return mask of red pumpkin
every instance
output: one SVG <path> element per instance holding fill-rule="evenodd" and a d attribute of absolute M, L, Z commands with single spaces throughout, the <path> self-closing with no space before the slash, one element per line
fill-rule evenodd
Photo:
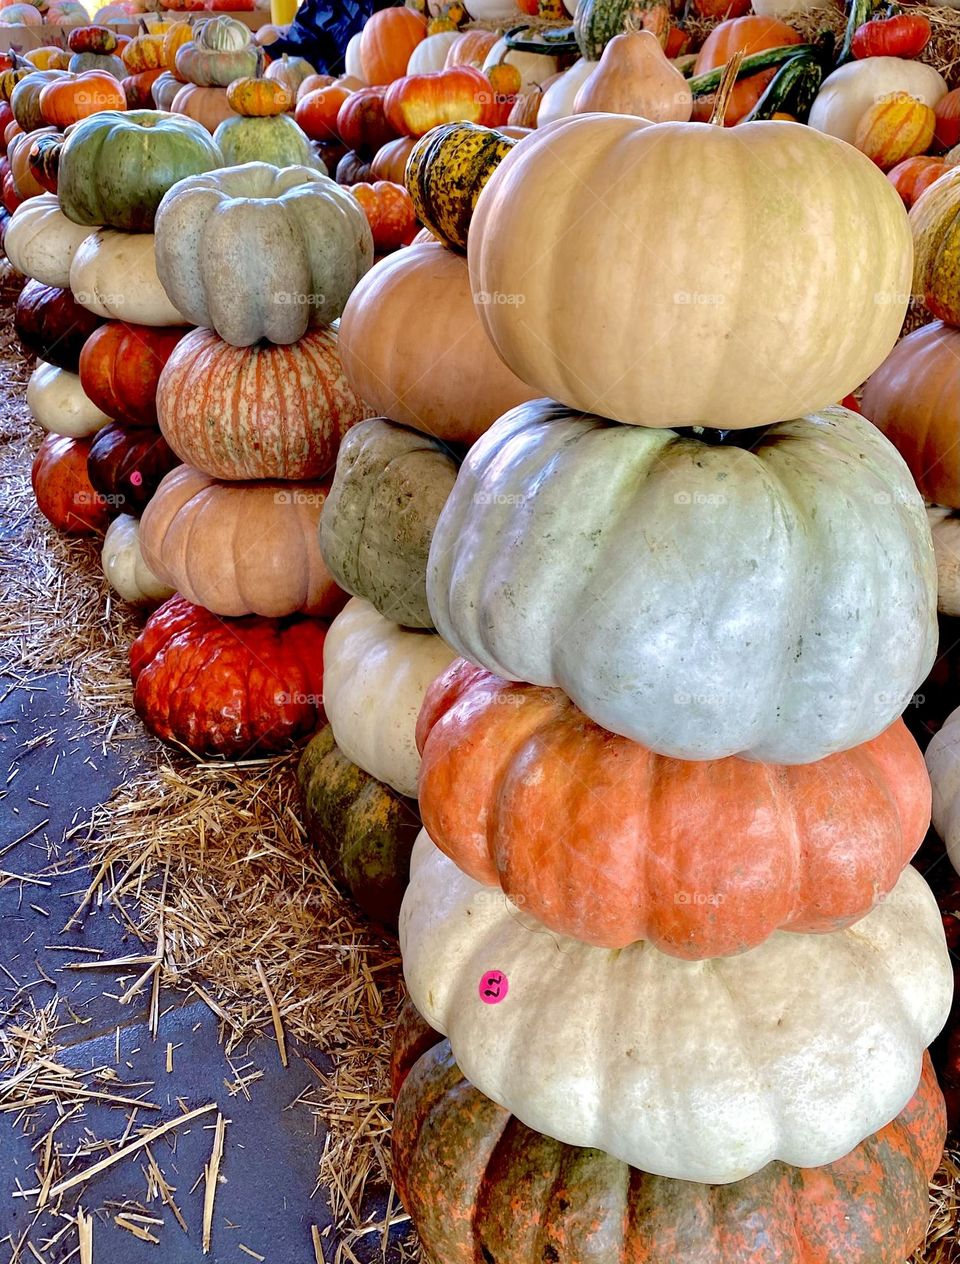
<path fill-rule="evenodd" d="M 8 101 L 0 100 L 0 139 L 0 154 L 5 154 L 6 150 L 6 145 L 5 132 L 9 124 L 15 121 L 13 115 L 12 109 Z"/>
<path fill-rule="evenodd" d="M 312 141 L 311 145 L 316 156 L 324 165 L 324 169 L 331 174 L 335 174 L 338 165 L 348 151 L 339 141 L 329 140 L 331 141 Z"/>
<path fill-rule="evenodd" d="M 351 186 L 356 183 L 369 182 L 372 178 L 372 166 L 371 162 L 354 151 L 350 150 L 341 157 L 336 166 L 335 179 L 340 185 Z"/>
<path fill-rule="evenodd" d="M 323 649 L 327 623 L 300 615 L 281 620 L 250 616 L 226 621 L 176 595 L 156 610 L 131 648 L 130 661 L 135 710 L 153 735 L 203 756 L 218 755 L 233 759 L 279 752 L 309 735 L 322 723 Z"/>
<path fill-rule="evenodd" d="M 514 902 L 553 931 L 605 948 L 621 948 L 642 939 L 669 954 L 694 960 L 746 951 L 781 929 L 810 933 L 838 930 L 866 916 L 878 898 L 892 889 L 926 834 L 930 816 L 930 781 L 919 748 L 900 720 L 872 741 L 814 763 L 795 766 L 766 765 L 737 758 L 688 762 L 665 758 L 595 725 L 559 690 L 511 683 L 460 659 L 438 677 L 426 693 L 416 730 L 422 761 L 418 789 L 422 821 L 432 840 L 467 874 L 486 885 L 499 885 Z"/>
<path fill-rule="evenodd" d="M 776 47 L 801 43 L 803 37 L 793 28 L 776 18 L 748 15 L 723 21 L 711 31 L 701 48 L 694 66 L 694 74 L 698 75 L 725 65 L 740 48 L 748 54 Z M 724 124 L 731 127 L 753 108 L 776 73 L 775 68 L 738 80 L 731 93 L 724 117 Z M 706 121 L 710 116 L 715 98 L 711 96 L 695 99 L 693 117 L 695 121 Z"/>
<path fill-rule="evenodd" d="M 430 1038 L 413 1020 L 401 1029 L 392 1075 L 399 1087 L 392 1138 L 394 1178 L 402 1203 L 411 1216 L 427 1258 L 445 1264 L 473 1264 L 480 1260 L 508 1264 L 616 1260 L 655 1264 L 900 1264 L 923 1239 L 929 1215 L 928 1182 L 940 1163 L 946 1131 L 944 1103 L 928 1056 L 917 1092 L 899 1116 L 840 1160 L 816 1169 L 799 1169 L 775 1162 L 743 1181 L 718 1187 L 648 1175 L 596 1151 L 569 1147 L 531 1130 L 469 1085 L 456 1065 L 447 1040 L 426 1049 L 407 1073 L 405 1065 Z"/>
<path fill-rule="evenodd" d="M 496 109 L 493 90 L 489 81 L 482 72 L 472 67 L 463 65 L 433 73 L 409 76 L 396 82 L 387 92 L 384 103 L 387 117 L 397 132 L 416 137 L 422 136 L 432 128 L 446 122 L 465 121 L 494 126 L 493 114 Z"/>
<path fill-rule="evenodd" d="M 940 151 L 950 150 L 960 143 L 960 88 L 954 88 L 941 97 L 934 107 L 935 119 L 934 148 Z"/>
<path fill-rule="evenodd" d="M 351 192 L 360 203 L 367 217 L 373 236 L 376 252 L 382 254 L 409 244 L 417 233 L 417 219 L 412 199 L 404 186 L 386 181 L 378 181 L 371 184 L 358 183 L 351 186 Z"/>
<path fill-rule="evenodd" d="M 887 178 L 897 190 L 903 200 L 905 207 L 909 210 L 925 189 L 951 168 L 943 159 L 922 155 L 905 159 L 893 167 L 887 174 Z"/>
<path fill-rule="evenodd" d="M 336 140 L 339 136 L 337 123 L 339 111 L 351 94 L 341 87 L 331 84 L 298 98 L 294 114 L 295 120 L 309 138 L 316 140 Z"/>
<path fill-rule="evenodd" d="M 427 20 L 423 15 L 403 7 L 391 7 L 376 12 L 365 22 L 359 43 L 359 52 L 364 81 L 372 85 L 388 84 L 405 75 L 408 61 L 413 50 L 427 35 Z"/>
<path fill-rule="evenodd" d="M 108 27 L 97 25 L 90 25 L 72 29 L 69 33 L 67 39 L 68 47 L 72 53 L 85 53 L 108 54 L 113 53 L 120 47 L 118 36 Z"/>
<path fill-rule="evenodd" d="M 120 86 L 126 99 L 127 107 L 132 110 L 156 108 L 152 91 L 153 85 L 163 73 L 168 73 L 163 66 L 133 74 L 123 79 Z"/>
<path fill-rule="evenodd" d="M 0 163 L 0 182 L 2 182 L 2 202 L 7 213 L 12 215 L 23 200 L 17 192 L 13 176 L 8 160 L 4 157 Z"/>
<path fill-rule="evenodd" d="M 86 463 L 91 440 L 48 434 L 39 447 L 32 466 L 31 480 L 39 511 L 58 529 L 70 535 L 89 535 L 102 533 L 108 524 L 107 506 L 89 481 Z"/>
<path fill-rule="evenodd" d="M 931 24 L 927 17 L 919 13 L 902 13 L 892 17 L 876 19 L 865 22 L 856 29 L 851 42 L 851 51 L 856 59 L 880 56 L 910 58 L 917 57 L 931 38 Z"/>
<path fill-rule="evenodd" d="M 69 372 L 76 373 L 85 342 L 101 324 L 101 319 L 76 302 L 70 290 L 45 285 L 32 279 L 25 284 L 17 300 L 14 315 L 15 330 L 26 352 Z"/>
<path fill-rule="evenodd" d="M 337 83 L 335 77 L 331 75 L 314 73 L 306 76 L 296 89 L 296 98 L 297 102 L 313 92 Z M 337 87 L 344 87 L 340 83 Z"/>
<path fill-rule="evenodd" d="M 156 394 L 161 372 L 174 349 L 187 332 L 183 329 L 155 328 L 110 320 L 88 338 L 79 357 L 79 372 L 84 392 L 98 408 L 117 421 L 132 425 L 157 426 Z"/>
<path fill-rule="evenodd" d="M 384 90 L 380 88 L 365 88 L 349 94 L 341 106 L 337 117 L 336 130 L 346 146 L 367 156 L 380 149 L 384 144 L 398 136 L 397 130 L 386 117 L 384 105 Z"/>
<path fill-rule="evenodd" d="M 399 184 L 404 184 L 407 159 L 418 138 L 403 136 L 386 144 L 379 149 L 372 162 L 371 169 L 374 180 L 383 180 Z"/>
<path fill-rule="evenodd" d="M 179 464 L 179 460 L 169 447 L 161 434 L 154 427 L 132 427 L 111 423 L 93 436 L 88 457 L 88 475 L 93 486 L 103 496 L 111 517 L 124 512 L 138 517 L 152 497 L 164 475 Z"/>

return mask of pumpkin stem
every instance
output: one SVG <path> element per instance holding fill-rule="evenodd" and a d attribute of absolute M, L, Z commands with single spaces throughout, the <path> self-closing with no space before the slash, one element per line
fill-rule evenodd
<path fill-rule="evenodd" d="M 735 86 L 746 51 L 742 48 L 735 52 L 725 67 L 718 87 L 709 121 L 711 125 L 723 126 L 726 113 L 731 95 Z"/>

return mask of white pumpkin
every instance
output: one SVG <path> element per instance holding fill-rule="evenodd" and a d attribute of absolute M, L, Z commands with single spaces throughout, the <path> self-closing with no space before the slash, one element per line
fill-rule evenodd
<path fill-rule="evenodd" d="M 933 107 L 947 91 L 946 81 L 933 67 L 919 61 L 896 57 L 871 57 L 850 62 L 834 71 L 824 80 L 809 114 L 808 126 L 852 144 L 861 118 L 867 109 L 876 102 L 894 94 L 907 94 Z"/>
<path fill-rule="evenodd" d="M 104 574 L 112 589 L 122 598 L 131 604 L 141 606 L 153 606 L 173 595 L 174 590 L 161 582 L 145 563 L 140 549 L 139 536 L 140 525 L 138 519 L 130 515 L 120 514 L 108 527 L 102 547 L 101 558 Z"/>
<path fill-rule="evenodd" d="M 61 213 L 57 194 L 48 193 L 30 198 L 18 207 L 7 226 L 4 245 L 6 255 L 17 271 L 44 284 L 67 289 L 70 283 L 70 267 L 74 256 L 79 247 L 93 232 L 89 226 L 75 224 Z"/>
<path fill-rule="evenodd" d="M 416 46 L 410 56 L 405 74 L 410 75 L 437 72 L 444 69 L 447 54 L 451 46 L 458 41 L 461 32 L 456 31 L 443 31 L 429 36 Z"/>
<path fill-rule="evenodd" d="M 791 15 L 814 13 L 837 10 L 835 0 L 752 0 L 752 10 L 756 15 L 782 20 L 788 20 Z"/>
<path fill-rule="evenodd" d="M 537 128 L 544 127 L 550 123 L 573 115 L 574 102 L 581 86 L 599 63 L 582 58 L 577 61 L 546 89 L 541 99 L 537 114 Z"/>
<path fill-rule="evenodd" d="M 39 360 L 28 381 L 26 396 L 28 405 L 35 419 L 46 432 L 72 437 L 86 437 L 101 429 L 111 421 L 110 417 L 99 409 L 85 394 L 78 375 Z"/>
<path fill-rule="evenodd" d="M 928 506 L 927 514 L 931 529 L 937 566 L 938 584 L 938 608 L 941 613 L 955 617 L 960 616 L 960 512 L 939 506 Z"/>
<path fill-rule="evenodd" d="M 485 22 L 503 22 L 514 19 L 520 12 L 514 0 L 468 0 L 467 11 L 474 20 Z"/>
<path fill-rule="evenodd" d="M 405 629 L 385 619 L 368 602 L 354 597 L 331 624 L 324 644 L 324 709 L 338 746 L 349 760 L 402 795 L 416 797 L 420 759 L 415 740 L 416 721 L 426 689 L 456 655 L 434 632 Z"/>
<path fill-rule="evenodd" d="M 70 268 L 69 284 L 78 303 L 102 317 L 153 326 L 183 325 L 190 323 L 169 300 L 158 277 L 155 258 L 154 233 L 131 233 L 101 228 L 86 238 L 77 250 Z"/>
<path fill-rule="evenodd" d="M 932 787 L 932 824 L 945 845 L 949 859 L 954 869 L 960 874 L 960 707 L 951 713 L 928 745 L 925 757 Z"/>
<path fill-rule="evenodd" d="M 596 1148 L 645 1171 L 673 1178 L 723 1184 L 745 1178 L 774 1160 L 809 1168 L 838 1159 L 900 1112 L 917 1088 L 923 1052 L 947 1020 L 953 991 L 952 968 L 936 901 L 920 874 L 908 867 L 890 896 L 853 927 L 826 935 L 778 932 L 757 948 L 736 956 L 695 962 L 668 957 L 643 940 L 619 951 L 599 948 L 550 932 L 494 889 L 477 884 L 437 849 L 424 830 L 415 844 L 398 930 L 409 997 L 430 1025 L 449 1038 L 458 1066 L 474 1086 L 531 1128 L 569 1144 Z M 498 1004 L 484 1004 L 481 981 L 491 969 L 506 976 L 508 990 Z"/>
<path fill-rule="evenodd" d="M 513 65 L 518 71 L 521 77 L 521 90 L 528 90 L 538 86 L 557 73 L 557 59 L 552 56 L 509 49 L 505 40 L 501 38 L 492 46 L 483 63 L 483 72 L 488 73 L 493 67 L 502 63 Z"/>
<path fill-rule="evenodd" d="M 362 32 L 358 32 L 349 39 L 345 52 L 345 75 L 365 83 L 360 53 L 360 44 Z"/>

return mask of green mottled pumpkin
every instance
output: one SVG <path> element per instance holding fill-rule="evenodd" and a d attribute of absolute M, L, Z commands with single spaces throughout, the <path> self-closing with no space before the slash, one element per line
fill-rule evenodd
<path fill-rule="evenodd" d="M 747 1179 L 722 1187 L 652 1176 L 596 1150 L 567 1146 L 528 1128 L 465 1081 L 446 1040 L 429 1047 L 430 1029 L 407 1013 L 398 1027 L 391 1078 L 398 1091 L 392 1142 L 395 1184 L 432 1264 L 599 1264 L 627 1260 L 639 1264 L 806 1264 L 828 1260 L 851 1264 L 901 1264 L 923 1237 L 928 1219 L 928 1181 L 940 1163 L 946 1128 L 944 1102 L 928 1055 L 917 1092 L 898 1117 L 839 1161 L 809 1170 L 774 1162 Z"/>
<path fill-rule="evenodd" d="M 241 117 L 229 118 L 221 122 L 214 133 L 213 140 L 223 153 L 223 167 L 235 167 L 251 162 L 264 162 L 280 168 L 302 166 L 323 170 L 323 166 L 315 156 L 306 135 L 290 115 L 281 114 L 273 117 Z"/>
<path fill-rule="evenodd" d="M 589 61 L 597 62 L 610 40 L 624 31 L 627 19 L 634 7 L 634 0 L 578 0 L 574 22 L 574 33 L 582 57 Z"/>
<path fill-rule="evenodd" d="M 433 628 L 426 596 L 427 560 L 434 527 L 455 481 L 460 462 L 441 441 L 378 417 L 351 428 L 340 445 L 335 475 L 321 521 L 321 552 L 338 584 L 353 595 L 368 600 L 384 618 L 408 627 Z"/>
<path fill-rule="evenodd" d="M 386 925 L 395 926 L 408 879 L 410 854 L 420 826 L 416 801 L 403 797 L 350 762 L 339 749 L 328 724 L 310 742 L 299 761 L 298 776 L 307 835 L 335 879 L 369 917 Z"/>
<path fill-rule="evenodd" d="M 517 141 L 495 130 L 468 122 L 452 122 L 431 129 L 416 143 L 407 160 L 405 180 L 419 219 L 438 237 L 448 245 L 462 252 L 466 251 L 470 221 L 479 195 L 496 168 Z"/>

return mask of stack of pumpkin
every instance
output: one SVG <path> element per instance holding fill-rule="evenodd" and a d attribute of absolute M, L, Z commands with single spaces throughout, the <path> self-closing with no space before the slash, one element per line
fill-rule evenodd
<path fill-rule="evenodd" d="M 242 22 L 226 17 L 216 17 L 200 23 L 193 29 L 177 24 L 169 41 L 172 52 L 171 78 L 159 77 L 154 89 L 154 99 L 159 108 L 186 115 L 213 133 L 223 121 L 237 116 L 227 100 L 227 86 L 236 79 L 255 75 L 260 64 L 260 55 L 252 42 L 250 29 Z"/>
<path fill-rule="evenodd" d="M 585 115 L 511 149 L 481 193 L 468 238 L 470 276 L 483 326 L 506 365 L 543 395 L 498 419 L 467 454 L 432 535 L 426 589 L 431 617 L 446 642 L 462 654 L 429 689 L 418 721 L 420 834 L 399 929 L 409 995 L 433 1032 L 408 1018 L 398 1037 L 395 1182 L 433 1261 L 582 1261 L 606 1254 L 673 1264 L 696 1260 L 901 1264 L 922 1236 L 945 1131 L 943 1101 L 925 1053 L 948 1013 L 953 979 L 936 901 L 909 861 L 927 829 L 931 793 L 922 756 L 899 717 L 935 654 L 935 564 L 923 503 L 893 446 L 857 414 L 833 405 L 876 368 L 895 342 L 906 306 L 911 252 L 908 222 L 893 188 L 865 157 L 814 130 L 781 121 L 724 129 Z M 721 222 L 683 195 L 707 187 L 728 209 Z M 812 283 L 815 292 L 800 310 L 790 297 Z"/>
<path fill-rule="evenodd" d="M 372 238 L 362 211 L 348 193 L 314 169 L 252 163 L 183 179 L 161 202 L 156 223 L 156 267 L 169 303 L 200 327 L 178 341 L 159 376 L 156 404 L 160 430 L 181 464 L 163 478 L 143 514 L 140 543 L 145 561 L 159 579 L 179 594 L 153 614 L 131 652 L 135 707 L 152 732 L 201 754 L 271 753 L 314 731 L 322 717 L 323 645 L 328 622 L 346 600 L 322 561 L 318 527 L 339 445 L 346 431 L 366 414 L 342 373 L 333 322 L 354 285 L 372 262 Z"/>

